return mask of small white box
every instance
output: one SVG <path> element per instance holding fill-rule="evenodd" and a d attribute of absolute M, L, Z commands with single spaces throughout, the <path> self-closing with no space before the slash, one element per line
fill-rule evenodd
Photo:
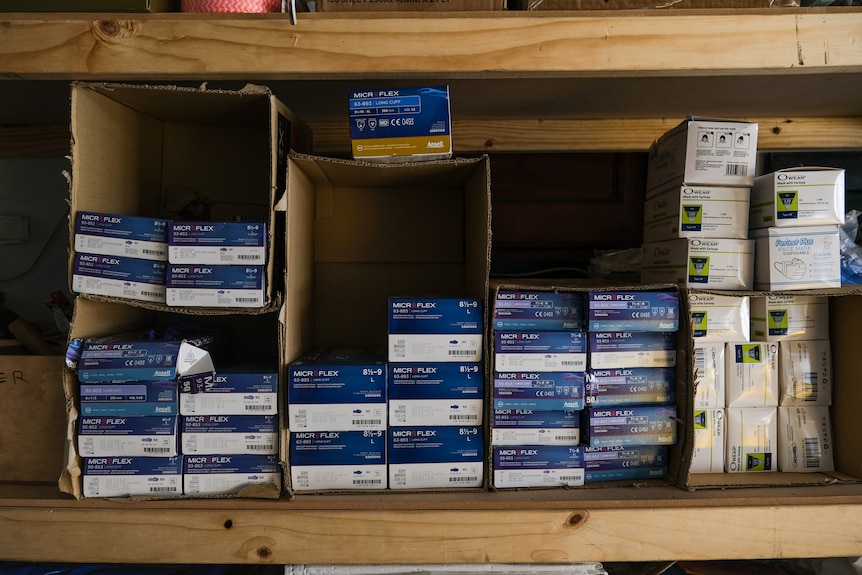
<path fill-rule="evenodd" d="M 699 292 L 690 292 L 688 296 L 689 308 L 691 312 L 692 334 L 696 342 L 711 341 L 750 341 L 750 296 L 731 296 Z"/>
<path fill-rule="evenodd" d="M 641 281 L 645 283 L 674 283 L 690 288 L 736 290 L 747 290 L 753 288 L 755 252 L 754 240 L 708 238 L 683 238 L 644 244 L 641 272 Z"/>
<path fill-rule="evenodd" d="M 832 402 L 832 368 L 830 340 L 813 340 L 811 341 L 783 341 L 779 343 L 779 406 L 829 406 Z"/>
<path fill-rule="evenodd" d="M 751 193 L 749 226 L 753 229 L 772 227 L 788 227 L 834 225 L 843 225 L 845 217 L 845 170 L 836 168 L 812 167 L 798 167 L 785 169 L 756 177 Z"/>
<path fill-rule="evenodd" d="M 763 342 L 738 343 L 727 343 L 725 356 L 726 360 L 726 404 L 727 408 L 770 407 L 778 407 L 778 344 Z"/>
<path fill-rule="evenodd" d="M 696 342 L 694 346 L 694 361 L 696 389 L 694 396 L 694 409 L 723 408 L 726 402 L 725 379 L 725 358 L 726 344 L 722 342 Z"/>
<path fill-rule="evenodd" d="M 767 228 L 751 231 L 751 237 L 756 240 L 756 253 L 754 273 L 754 288 L 760 290 L 793 290 L 841 287 L 841 264 L 840 243 L 838 226 L 812 226 L 791 228 Z"/>
<path fill-rule="evenodd" d="M 778 407 L 778 461 L 779 471 L 788 472 L 814 472 L 834 470 L 833 446 L 829 408 L 825 406 L 808 406 L 804 407 Z"/>
<path fill-rule="evenodd" d="M 719 473 L 724 472 L 725 433 L 723 409 L 694 410 L 694 443 L 690 471 L 694 473 Z"/>
<path fill-rule="evenodd" d="M 757 341 L 812 340 L 829 339 L 829 300 L 827 296 L 815 296 L 774 293 L 766 296 L 756 296 L 751 298 L 751 339 Z"/>
<path fill-rule="evenodd" d="M 706 186 L 682 186 L 669 189 L 645 201 L 644 218 L 644 242 L 651 242 L 688 237 L 748 239 L 749 200 L 750 188 Z"/>
<path fill-rule="evenodd" d="M 753 408 L 727 408 L 726 413 L 726 471 L 730 473 L 753 472 L 773 472 L 777 470 L 776 451 L 778 443 L 777 432 L 777 407 L 757 407 Z"/>

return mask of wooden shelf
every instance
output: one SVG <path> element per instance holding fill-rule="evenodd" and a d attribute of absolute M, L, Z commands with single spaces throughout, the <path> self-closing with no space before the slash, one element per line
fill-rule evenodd
<path fill-rule="evenodd" d="M 346 152 L 346 91 L 353 87 L 445 82 L 451 87 L 457 153 L 533 151 L 640 151 L 687 114 L 751 119 L 759 123 L 761 149 L 862 149 L 862 12 L 849 9 L 776 9 L 745 11 L 661 11 L 581 13 L 477 13 L 406 16 L 301 14 L 295 26 L 282 16 L 0 14 L 0 154 L 19 154 L 22 138 L 31 154 L 68 148 L 68 84 L 71 80 L 161 82 L 234 88 L 249 82 L 267 85 L 314 129 L 319 153 Z M 122 502 L 65 498 L 52 486 L 0 485 L 0 559 L 33 561 L 193 563 L 409 563 L 625 561 L 862 556 L 862 485 L 688 492 L 669 486 L 457 494 L 382 494 L 378 496 L 302 496 L 290 501 L 224 499 Z"/>

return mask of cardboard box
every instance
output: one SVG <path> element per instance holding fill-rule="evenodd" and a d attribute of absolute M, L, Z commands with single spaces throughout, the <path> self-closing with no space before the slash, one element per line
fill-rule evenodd
<path fill-rule="evenodd" d="M 781 170 L 760 176 L 755 179 L 751 194 L 749 226 L 753 229 L 773 227 L 787 227 L 843 225 L 845 218 L 845 169 L 817 167 L 801 167 Z"/>
<path fill-rule="evenodd" d="M 808 226 L 781 228 L 772 227 L 751 231 L 751 237 L 756 241 L 754 275 L 754 288 L 761 290 L 788 290 L 819 289 L 841 287 L 841 259 L 838 226 Z"/>
<path fill-rule="evenodd" d="M 0 355 L 0 434 L 3 444 L 0 454 L 0 482 L 56 482 L 63 468 L 63 453 L 65 433 L 65 399 L 62 386 L 63 356 L 11 355 Z"/>
<path fill-rule="evenodd" d="M 109 12 L 179 12 L 179 0 L 77 0 L 73 3 L 66 0 L 6 0 L 0 8 L 0 12 Z"/>
<path fill-rule="evenodd" d="M 499 11 L 506 9 L 506 2 L 501 0 L 363 0 L 317 0 L 315 4 L 315 10 L 319 12 L 367 12 L 371 11 L 380 12 L 413 12 L 420 11 L 424 12 Z"/>
<path fill-rule="evenodd" d="M 716 119 L 690 116 L 677 126 L 664 134 L 650 147 L 648 157 L 646 197 L 651 198 L 659 192 L 674 186 L 714 186 L 751 187 L 754 181 L 758 133 L 758 124 L 726 119 Z"/>
<path fill-rule="evenodd" d="M 484 485 L 484 436 L 480 426 L 438 426 L 434 427 L 392 427 L 387 432 L 387 441 L 389 488 L 394 490 L 413 489 L 465 487 L 480 487 Z"/>
<path fill-rule="evenodd" d="M 758 8 L 770 8 L 780 4 L 770 0 L 681 0 L 669 2 L 665 1 L 659 2 L 647 0 L 520 0 L 519 4 L 521 10 L 630 10 L 701 9 L 705 8 L 716 9 L 728 8 L 733 9 Z"/>
<path fill-rule="evenodd" d="M 276 218 L 273 206 L 285 189 L 285 163 L 288 149 L 310 150 L 310 132 L 268 89 L 251 85 L 239 91 L 197 89 L 168 86 L 97 83 L 73 83 L 71 97 L 72 165 L 71 180 L 71 215 L 84 211 L 153 218 L 224 221 L 240 218 L 263 220 L 269 224 L 269 260 L 266 267 L 268 287 L 264 304 L 254 312 L 277 310 L 283 288 L 283 217 Z M 106 295 L 108 301 L 127 301 L 112 295 Z"/>
<path fill-rule="evenodd" d="M 749 207 L 750 188 L 709 186 L 682 186 L 669 189 L 656 195 L 645 201 L 644 217 L 644 243 L 686 237 L 747 239 L 748 235 Z"/>

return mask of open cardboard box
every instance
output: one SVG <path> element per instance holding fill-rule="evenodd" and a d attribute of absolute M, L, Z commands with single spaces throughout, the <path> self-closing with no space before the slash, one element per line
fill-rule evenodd
<path fill-rule="evenodd" d="M 73 83 L 71 94 L 72 163 L 71 182 L 71 234 L 74 238 L 74 218 L 79 210 L 121 215 L 190 220 L 234 221 L 239 217 L 268 221 L 269 251 L 266 268 L 267 291 L 262 308 L 246 308 L 245 313 L 272 311 L 279 307 L 282 289 L 283 219 L 272 208 L 285 189 L 285 162 L 288 149 L 309 150 L 311 137 L 306 127 L 264 87 L 248 86 L 238 92 L 167 86 L 96 83 Z M 105 296 L 84 295 L 90 298 L 161 308 L 168 306 Z M 70 258 L 69 279 L 74 259 Z M 193 308 L 200 314 L 207 308 Z"/>
<path fill-rule="evenodd" d="M 409 295 L 468 296 L 487 301 L 491 227 L 488 157 L 402 164 L 378 164 L 291 154 L 288 163 L 288 191 L 281 206 L 287 213 L 286 301 L 281 314 L 284 345 L 282 359 L 285 366 L 310 348 L 332 346 L 387 347 L 388 297 Z M 289 447 L 289 431 L 283 428 L 282 449 L 285 455 Z M 487 327 L 487 309 L 483 309 L 483 321 Z"/>

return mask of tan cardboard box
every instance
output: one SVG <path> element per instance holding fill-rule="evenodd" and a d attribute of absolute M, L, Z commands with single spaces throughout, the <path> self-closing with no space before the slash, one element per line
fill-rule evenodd
<path fill-rule="evenodd" d="M 501 11 L 506 9 L 506 0 L 315 0 L 315 10 L 319 12 L 359 13 L 372 11 L 379 12 L 454 12 L 477 11 Z"/>

